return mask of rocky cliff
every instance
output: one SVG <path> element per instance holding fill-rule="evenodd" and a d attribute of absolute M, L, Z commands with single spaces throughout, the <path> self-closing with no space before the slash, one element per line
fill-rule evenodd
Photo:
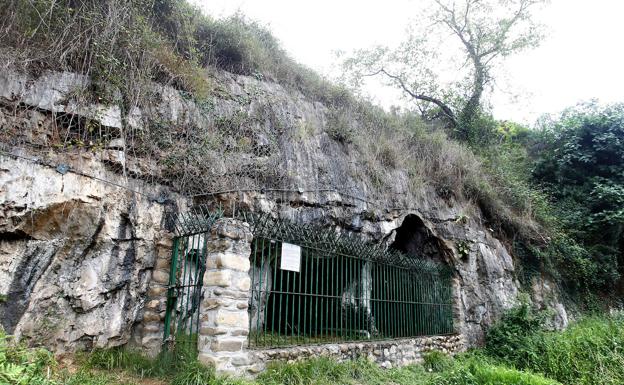
<path fill-rule="evenodd" d="M 129 107 L 78 96 L 91 85 L 87 78 L 69 73 L 47 73 L 37 76 L 8 72 L 0 74 L 0 132 L 3 144 L 0 165 L 0 313 L 3 328 L 25 339 L 53 347 L 59 351 L 120 345 L 131 341 L 135 327 L 141 322 L 149 283 L 156 264 L 156 243 L 170 230 L 165 213 L 183 211 L 196 203 L 269 212 L 298 222 L 312 222 L 359 234 L 371 242 L 381 242 L 419 258 L 429 258 L 448 265 L 454 270 L 456 287 L 456 327 L 472 345 L 482 341 L 485 329 L 516 301 L 521 288 L 515 274 L 517 266 L 505 246 L 494 235 L 477 206 L 469 200 L 443 191 L 435 183 L 414 183 L 413 172 L 402 159 L 407 148 L 386 149 L 358 143 L 344 134 L 372 136 L 371 132 L 357 131 L 364 123 L 344 111 L 307 98 L 299 92 L 250 77 L 211 73 L 214 88 L 211 98 L 200 103 L 166 86 L 151 85 L 144 100 Z M 552 282 L 538 276 L 529 290 L 537 305 L 554 309 L 554 325 L 564 327 L 568 319 Z M 390 148 L 402 144 L 389 141 Z"/>

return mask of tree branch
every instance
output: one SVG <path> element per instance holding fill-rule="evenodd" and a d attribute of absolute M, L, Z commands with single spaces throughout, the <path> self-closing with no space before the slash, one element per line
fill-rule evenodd
<path fill-rule="evenodd" d="M 447 105 L 441 100 L 437 98 L 422 94 L 417 93 L 409 89 L 401 77 L 396 75 L 391 74 L 382 67 L 378 71 L 366 76 L 373 76 L 381 73 L 397 82 L 401 89 L 411 97 L 415 99 L 424 101 L 432 103 L 439 107 L 442 111 L 445 116 L 450 120 L 453 127 L 457 127 L 458 125 L 457 119 L 454 113 L 448 105 Z"/>

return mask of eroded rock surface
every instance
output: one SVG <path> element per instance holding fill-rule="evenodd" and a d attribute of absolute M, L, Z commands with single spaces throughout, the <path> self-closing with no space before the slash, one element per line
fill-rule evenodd
<path fill-rule="evenodd" d="M 385 172 L 382 188 L 374 188 L 362 159 L 327 134 L 327 108 L 279 85 L 224 73 L 217 76 L 223 92 L 214 98 L 212 112 L 207 115 L 171 88 L 159 87 L 159 96 L 149 110 L 132 110 L 127 117 L 127 125 L 140 130 L 143 118 L 154 115 L 161 121 L 178 124 L 193 122 L 198 127 L 213 125 L 221 117 L 246 112 L 248 135 L 239 139 L 250 152 L 222 155 L 207 150 L 210 177 L 194 181 L 207 191 L 226 190 L 233 187 L 219 177 L 240 175 L 240 187 L 251 187 L 275 177 L 286 191 L 231 192 L 197 197 L 195 202 L 269 212 L 300 223 L 312 222 L 359 234 L 370 241 L 394 245 L 417 257 L 430 258 L 449 265 L 455 271 L 457 327 L 471 345 L 482 342 L 486 328 L 517 301 L 520 286 L 515 277 L 516 265 L 506 248 L 485 225 L 480 210 L 471 203 L 441 196 L 427 184 L 414 191 L 410 187 L 408 170 L 399 168 Z M 0 156 L 0 292 L 7 300 L 0 302 L 0 319 L 4 328 L 30 341 L 43 343 L 59 350 L 120 345 L 129 341 L 134 324 L 140 322 L 147 289 L 155 263 L 154 246 L 165 229 L 163 216 L 166 210 L 182 210 L 192 203 L 154 182 L 164 177 L 153 159 L 128 159 L 123 139 L 117 138 L 100 148 L 78 155 L 55 154 L 51 158 L 100 180 L 6 156 Z M 24 148 L 13 149 L 29 157 L 29 147 L 45 147 L 52 138 L 47 127 L 53 124 L 52 113 L 78 114 L 112 128 L 123 127 L 123 121 L 116 108 L 95 105 L 86 110 L 65 102 L 63 95 L 88 81 L 82 77 L 69 74 L 50 74 L 30 82 L 25 75 L 0 74 L 0 87 L 4 104 L 18 102 L 34 107 L 23 115 L 2 112 L 0 120 L 3 129 L 20 131 Z M 559 328 L 567 323 L 567 314 L 552 283 L 538 278 L 530 289 L 537 304 L 556 310 L 552 325 Z M 153 183 L 140 185 L 143 196 L 101 181 L 112 180 L 123 186 L 144 183 L 125 177 L 124 173 Z M 256 166 L 254 178 L 242 172 Z M 227 146 L 231 138 L 224 135 L 222 145 Z M 324 187 L 343 186 L 342 192 Z"/>
<path fill-rule="evenodd" d="M 44 344 L 60 351 L 68 349 L 115 346 L 126 343 L 130 336 L 133 325 L 140 320 L 145 294 L 155 260 L 154 247 L 163 228 L 163 214 L 176 204 L 164 205 L 111 185 L 70 173 L 62 175 L 54 169 L 0 156 L 0 277 L 0 291 L 6 299 L 0 303 L 0 320 L 4 329 L 34 344 Z"/>

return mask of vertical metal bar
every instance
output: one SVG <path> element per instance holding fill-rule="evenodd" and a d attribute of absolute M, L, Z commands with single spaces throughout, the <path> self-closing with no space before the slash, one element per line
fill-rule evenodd
<path fill-rule="evenodd" d="M 411 273 L 408 273 L 409 281 L 409 285 L 410 307 L 410 337 L 415 336 L 416 334 L 415 326 L 416 324 L 416 319 L 415 304 L 416 300 L 414 291 L 415 287 L 414 277 Z"/>
<path fill-rule="evenodd" d="M 389 314 L 391 322 L 391 334 L 392 338 L 396 338 L 396 311 L 395 307 L 396 303 L 395 302 L 396 298 L 395 291 L 395 286 L 394 267 L 390 265 L 388 267 L 389 274 L 390 294 L 389 300 L 390 300 L 389 306 L 390 304 L 390 314 Z"/>
<path fill-rule="evenodd" d="M 281 341 L 282 333 L 282 303 L 284 300 L 284 294 L 283 296 L 284 288 L 284 272 L 280 267 L 279 274 L 280 284 L 278 292 L 279 298 L 278 324 L 277 330 L 278 332 L 278 343 L 282 342 Z M 278 242 L 275 242 L 275 251 L 277 255 L 282 256 L 278 250 Z M 280 251 L 282 246 L 280 243 Z"/>
<path fill-rule="evenodd" d="M 338 255 L 339 261 L 339 284 L 337 294 L 339 296 L 338 303 L 339 309 L 338 314 L 340 326 L 340 333 L 339 335 L 341 340 L 345 340 L 344 329 L 344 319 L 345 305 L 343 300 L 344 296 L 344 280 L 345 268 L 344 259 L 343 255 Z"/>
<path fill-rule="evenodd" d="M 427 334 L 431 336 L 431 317 L 432 311 L 431 306 L 432 300 L 431 281 L 431 277 L 427 277 L 429 278 L 426 282 L 427 300 L 428 306 L 427 304 L 427 309 L 426 313 L 427 317 Z"/>
<path fill-rule="evenodd" d="M 189 325 L 189 329 L 191 337 L 189 340 L 192 344 L 193 337 L 193 333 L 196 329 L 193 329 L 193 317 L 195 314 L 195 302 L 199 285 L 197 284 L 199 277 L 199 262 L 201 250 L 200 244 L 201 236 L 196 235 L 195 246 L 195 262 L 194 279 L 192 279 L 192 285 L 189 289 L 189 301 L 191 302 L 190 307 L 189 313 L 187 314 Z"/>
<path fill-rule="evenodd" d="M 184 311 L 180 324 L 182 325 L 182 333 L 185 339 L 185 345 L 189 346 L 188 345 L 188 334 L 187 321 L 189 310 L 189 300 L 191 290 L 192 270 L 192 263 L 189 259 L 189 251 L 188 247 L 185 254 L 185 270 L 186 272 L 183 285 L 184 285 L 185 300 Z M 194 252 L 195 243 L 196 239 L 194 234 L 193 236 L 189 238 L 191 245 L 191 250 Z"/>
<path fill-rule="evenodd" d="M 390 337 L 390 328 L 389 319 L 388 308 L 390 297 L 390 286 L 388 283 L 388 265 L 384 264 L 381 266 L 381 270 L 383 293 L 383 308 L 382 312 L 384 321 L 384 338 Z"/>
<path fill-rule="evenodd" d="M 177 264 L 178 248 L 180 237 L 175 237 L 173 241 L 172 258 L 171 257 L 169 279 L 167 291 L 167 300 L 165 320 L 164 333 L 163 340 L 166 342 L 170 335 L 170 329 L 171 323 L 172 311 L 175 307 L 175 303 L 176 301 L 174 296 L 175 292 L 175 281 Z"/>
<path fill-rule="evenodd" d="M 261 293 L 260 294 L 261 296 L 259 300 L 261 305 L 264 307 L 262 312 L 263 316 L 263 321 L 261 327 L 257 326 L 259 328 L 258 333 L 262 330 L 262 343 L 258 338 L 258 342 L 265 346 L 267 345 L 267 331 L 268 323 L 269 305 L 269 301 L 271 294 L 272 286 L 270 287 L 269 285 L 271 281 L 271 276 L 270 255 L 268 261 L 265 256 L 265 248 L 266 240 L 263 236 L 261 239 L 261 269 L 260 273 L 263 278 L 265 274 L 265 269 L 267 270 L 265 280 L 266 278 L 264 293 L 262 291 L 262 286 L 260 286 Z M 262 296 L 264 294 L 265 301 L 263 304 Z M 259 316 L 258 321 L 259 323 Z"/>
<path fill-rule="evenodd" d="M 275 311 L 277 306 L 276 302 L 279 297 L 278 291 L 281 290 L 277 284 L 277 271 L 279 264 L 279 260 L 282 256 L 277 255 L 277 242 L 275 242 L 276 254 L 274 258 L 275 262 L 274 271 L 274 277 L 272 282 L 273 288 L 272 314 L 271 321 L 271 330 L 270 343 L 272 347 L 274 342 L 275 326 Z M 269 242 L 269 261 L 273 252 L 272 248 L 274 243 L 272 239 Z"/>
<path fill-rule="evenodd" d="M 326 321 L 326 314 L 324 314 L 324 306 L 325 302 L 324 293 L 324 285 L 326 280 L 325 277 L 325 256 L 321 254 L 319 263 L 320 263 L 321 280 L 319 287 L 320 297 L 319 295 L 320 305 L 320 311 L 321 315 L 318 319 L 320 318 L 320 341 L 324 342 L 323 337 L 324 328 L 327 325 L 324 325 L 324 321 Z"/>
<path fill-rule="evenodd" d="M 197 239 L 195 259 L 195 267 L 194 274 L 195 278 L 193 284 L 191 296 L 191 308 L 189 316 L 189 328 L 191 333 L 191 337 L 193 337 L 195 330 L 193 324 L 194 324 L 193 319 L 197 310 L 198 306 L 197 301 L 197 296 L 199 288 L 199 263 L 201 259 L 201 255 L 203 250 L 201 243 L 202 236 L 197 235 Z M 193 339 L 191 338 L 191 344 Z"/>
<path fill-rule="evenodd" d="M 347 337 L 350 341 L 353 337 L 353 332 L 352 317 L 353 309 L 352 311 L 353 304 L 351 303 L 353 299 L 352 286 L 352 277 L 351 270 L 352 272 L 351 264 L 352 262 L 350 257 L 346 257 L 346 264 L 347 268 L 346 275 L 346 283 L 347 291 L 348 295 L 346 297 L 348 304 L 345 309 L 346 317 L 346 329 L 348 337 Z"/>
<path fill-rule="evenodd" d="M 308 276 L 312 277 L 311 276 L 311 266 L 308 270 L 309 256 L 309 252 L 308 248 L 303 248 L 302 250 L 304 265 L 306 268 L 306 273 L 304 277 L 304 291 L 305 295 L 303 296 L 304 304 L 304 308 L 303 315 L 304 313 L 303 328 L 303 339 L 305 343 L 307 334 L 306 329 L 308 325 L 308 319 L 307 315 L 309 298 L 308 287 Z"/>
<path fill-rule="evenodd" d="M 289 340 L 292 345 L 292 336 L 293 332 L 292 327 L 293 327 L 292 322 L 290 326 L 291 330 L 290 335 L 288 335 L 288 312 L 295 313 L 289 307 L 289 300 L 291 296 L 290 285 L 290 276 L 295 273 L 290 271 L 286 271 L 286 288 L 281 291 L 288 294 L 284 294 L 285 298 L 285 323 L 284 328 L 285 336 L 290 337 Z"/>
<path fill-rule="evenodd" d="M 296 340 L 298 345 L 300 343 L 301 327 L 302 326 L 301 319 L 301 308 L 302 292 L 301 288 L 302 284 L 302 274 L 306 274 L 305 264 L 303 253 L 303 251 L 306 249 L 302 247 L 302 259 L 300 267 L 300 270 L 298 278 L 298 284 L 297 295 L 298 299 L 297 304 L 297 336 Z"/>
<path fill-rule="evenodd" d="M 185 304 L 186 291 L 185 288 L 186 284 L 187 264 L 187 258 L 186 256 L 188 248 L 189 237 L 185 237 L 184 247 L 182 253 L 180 257 L 182 264 L 182 271 L 180 285 L 182 292 L 181 298 L 182 302 L 180 309 L 181 312 Z M 183 329 L 182 328 L 181 315 L 179 312 L 176 316 L 176 334 L 178 335 L 182 334 Z"/>
<path fill-rule="evenodd" d="M 391 322 L 392 327 L 391 328 L 391 334 L 392 338 L 396 338 L 396 315 L 395 302 L 396 298 L 395 291 L 395 279 L 394 275 L 395 271 L 393 266 L 389 265 L 388 268 L 389 273 L 390 295 L 390 314 L 389 314 Z"/>
<path fill-rule="evenodd" d="M 319 319 L 318 315 L 319 299 L 318 295 L 319 293 L 319 281 L 318 277 L 319 273 L 319 263 L 317 251 L 315 251 L 314 261 L 316 274 L 314 281 L 315 293 L 315 312 L 314 310 L 315 315 L 314 319 L 315 323 L 315 331 L 314 336 L 316 340 L 318 338 L 319 330 Z"/>
<path fill-rule="evenodd" d="M 402 313 L 401 322 L 401 337 L 404 337 L 408 335 L 407 331 L 407 327 L 409 320 L 407 310 L 407 299 L 405 295 L 405 289 L 406 291 L 405 283 L 406 285 L 405 278 L 405 272 L 402 267 L 399 270 L 399 289 L 401 293 L 401 315 Z"/>
<path fill-rule="evenodd" d="M 358 339 L 364 339 L 363 329 L 364 330 L 363 324 L 364 304 L 365 304 L 364 299 L 363 280 L 363 268 L 362 259 L 354 259 L 356 266 L 356 282 L 360 283 L 356 287 L 356 292 L 359 297 L 357 301 L 358 305 L 357 322 Z"/>
<path fill-rule="evenodd" d="M 332 277 L 331 281 L 331 285 L 329 293 L 331 295 L 330 316 L 330 320 L 331 340 L 336 340 L 337 338 L 336 332 L 335 312 L 336 302 L 335 298 L 336 286 L 337 277 L 335 275 L 335 270 L 336 256 L 332 253 L 331 258 L 330 277 Z"/>
<path fill-rule="evenodd" d="M 353 339 L 357 338 L 357 307 L 358 302 L 357 301 L 357 286 L 355 285 L 356 275 L 355 271 L 356 269 L 355 262 L 353 257 L 349 256 L 350 266 L 350 280 L 349 278 L 350 285 L 353 291 L 352 294 L 352 299 L 354 300 L 353 307 L 351 325 L 351 338 Z"/>
<path fill-rule="evenodd" d="M 401 287 L 403 300 L 403 304 L 404 314 L 408 315 L 404 319 L 404 332 L 403 336 L 406 337 L 411 335 L 410 330 L 409 330 L 411 322 L 410 314 L 409 301 L 409 285 L 408 287 L 409 282 L 406 276 L 407 271 L 404 269 L 402 269 L 402 278 Z"/>

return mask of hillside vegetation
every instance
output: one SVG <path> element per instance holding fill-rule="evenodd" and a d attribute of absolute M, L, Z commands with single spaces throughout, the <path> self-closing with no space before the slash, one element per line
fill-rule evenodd
<path fill-rule="evenodd" d="M 507 242 L 520 262 L 518 270 L 520 281 L 530 286 L 532 275 L 546 273 L 563 283 L 574 303 L 602 293 L 612 284 L 619 281 L 622 247 L 621 185 L 617 171 L 622 161 L 622 143 L 616 139 L 621 135 L 621 108 L 615 107 L 602 111 L 570 113 L 538 132 L 507 122 L 497 122 L 484 113 L 472 125 L 488 139 L 469 144 L 449 140 L 445 131 L 429 124 L 413 112 L 388 112 L 354 97 L 346 88 L 331 83 L 291 59 L 267 29 L 241 15 L 219 20 L 206 16 L 183 0 L 12 0 L 0 10 L 0 57 L 5 68 L 37 73 L 46 70 L 66 70 L 88 75 L 94 82 L 80 100 L 120 104 L 124 112 L 150 102 L 149 83 L 154 81 L 172 86 L 199 105 L 209 105 L 212 97 L 220 91 L 213 72 L 223 70 L 278 83 L 329 107 L 327 135 L 358 154 L 374 189 L 384 190 L 389 169 L 407 169 L 413 191 L 430 184 L 444 198 L 469 199 L 478 205 L 498 237 Z M 150 151 L 157 155 L 163 137 L 178 138 L 166 148 L 167 158 L 157 159 L 164 175 L 173 181 L 183 174 L 201 175 L 210 162 L 197 143 L 212 143 L 213 131 L 202 127 L 170 128 L 154 125 L 136 135 L 128 128 L 124 131 L 129 145 L 126 150 L 140 155 Z M 575 150 L 594 139 L 578 135 L 602 121 L 608 127 L 596 138 L 609 143 L 609 148 L 588 147 L 586 152 Z M 53 145 L 58 150 L 91 142 L 91 136 Z M 216 130 L 240 130 L 234 122 Z M 597 197 L 588 207 L 584 196 Z M 557 159 L 562 150 L 568 153 L 565 159 Z M 586 175 L 583 180 L 569 176 Z"/>

